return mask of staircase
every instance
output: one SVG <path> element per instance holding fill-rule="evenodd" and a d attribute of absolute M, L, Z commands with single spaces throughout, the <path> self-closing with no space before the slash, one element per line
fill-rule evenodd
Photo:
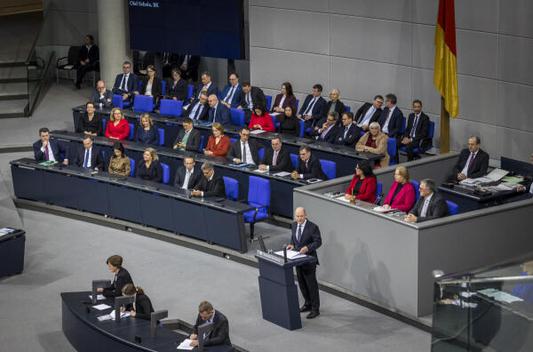
<path fill-rule="evenodd" d="M 31 115 L 32 100 L 40 86 L 39 82 L 42 78 L 45 63 L 42 59 L 38 59 L 35 54 L 35 45 L 41 30 L 43 19 L 42 11 L 15 15 L 0 16 L 0 36 L 1 40 L 0 53 L 0 118 L 27 117 Z"/>

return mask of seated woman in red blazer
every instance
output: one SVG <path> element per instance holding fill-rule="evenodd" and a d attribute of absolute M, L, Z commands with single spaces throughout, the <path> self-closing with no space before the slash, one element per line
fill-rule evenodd
<path fill-rule="evenodd" d="M 346 190 L 345 194 L 345 198 L 353 202 L 357 200 L 373 203 L 375 202 L 376 198 L 377 180 L 373 172 L 372 168 L 368 162 L 363 160 L 356 165 L 355 174 L 351 181 L 349 186 Z"/>
<path fill-rule="evenodd" d="M 224 135 L 224 128 L 220 123 L 216 122 L 212 126 L 212 130 L 213 134 L 209 137 L 207 145 L 204 151 L 204 154 L 210 156 L 219 156 L 226 157 L 229 150 L 231 144 L 229 136 Z"/>
<path fill-rule="evenodd" d="M 128 138 L 130 131 L 130 127 L 127 121 L 124 117 L 123 113 L 120 108 L 112 108 L 110 116 L 110 121 L 106 124 L 105 137 L 118 140 L 123 140 Z"/>
<path fill-rule="evenodd" d="M 273 122 L 272 116 L 267 112 L 265 112 L 263 107 L 259 106 L 255 106 L 254 111 L 251 116 L 251 119 L 248 127 L 252 130 L 263 130 L 269 132 L 275 132 L 275 126 Z"/>
<path fill-rule="evenodd" d="M 385 199 L 383 208 L 388 209 L 396 209 L 408 213 L 414 205 L 416 200 L 416 192 L 414 186 L 409 181 L 409 173 L 405 166 L 399 166 L 395 168 L 394 179 L 395 179 Z"/>

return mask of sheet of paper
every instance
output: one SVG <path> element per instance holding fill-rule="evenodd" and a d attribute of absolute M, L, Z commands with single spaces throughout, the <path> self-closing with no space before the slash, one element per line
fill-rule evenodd
<path fill-rule="evenodd" d="M 510 172 L 502 169 L 496 168 L 489 173 L 487 174 L 489 175 L 485 176 L 493 181 L 499 181 L 509 173 Z"/>
<path fill-rule="evenodd" d="M 372 209 L 375 211 L 381 213 L 386 213 L 391 211 L 395 209 L 387 208 L 385 208 L 381 206 L 378 206 Z"/>
<path fill-rule="evenodd" d="M 120 316 L 121 318 L 125 318 L 130 316 L 130 312 L 128 311 L 124 311 L 126 312 L 121 312 Z M 115 320 L 115 310 L 112 310 L 109 315 L 110 315 L 112 320 Z"/>
<path fill-rule="evenodd" d="M 11 233 L 15 231 L 16 230 L 11 228 L 5 227 L 0 229 L 0 235 L 10 234 Z"/>
<path fill-rule="evenodd" d="M 290 172 L 282 171 L 281 172 L 275 173 L 274 176 L 285 177 L 290 175 L 291 174 Z"/>
<path fill-rule="evenodd" d="M 345 197 L 345 195 L 342 195 L 335 198 L 336 199 L 343 202 L 350 203 L 350 200 Z"/>
<path fill-rule="evenodd" d="M 96 298 L 98 302 L 100 300 L 104 300 L 106 299 L 105 296 L 101 295 L 103 294 L 98 294 Z M 89 297 L 92 301 L 92 295 L 89 295 Z"/>
<path fill-rule="evenodd" d="M 191 341 L 190 339 L 185 339 L 185 340 L 181 342 L 177 349 L 184 350 L 193 350 L 194 348 L 194 347 L 190 345 Z"/>
<path fill-rule="evenodd" d="M 112 308 L 112 307 L 106 304 L 101 304 L 97 305 L 94 305 L 93 308 L 98 310 L 100 311 L 105 310 L 111 308 Z"/>
<path fill-rule="evenodd" d="M 250 134 L 256 135 L 266 132 L 263 130 L 254 130 L 250 131 Z"/>
<path fill-rule="evenodd" d="M 109 315 L 105 315 L 97 317 L 98 321 L 102 322 L 103 321 L 112 320 L 112 317 Z"/>
<path fill-rule="evenodd" d="M 304 254 L 301 254 L 297 251 L 291 250 L 287 250 L 287 259 L 291 260 L 295 259 L 304 258 L 308 256 Z M 278 251 L 274 253 L 278 255 L 279 255 L 283 257 L 283 251 Z"/>
<path fill-rule="evenodd" d="M 266 170 L 262 170 L 258 168 L 259 169 L 255 169 L 254 172 L 261 173 L 266 173 L 269 171 L 265 169 Z"/>

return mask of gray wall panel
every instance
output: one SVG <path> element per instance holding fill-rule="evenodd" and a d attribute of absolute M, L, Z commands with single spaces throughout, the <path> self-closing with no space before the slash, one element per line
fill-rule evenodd
<path fill-rule="evenodd" d="M 491 78 L 497 78 L 498 66 L 498 37 L 494 34 L 481 32 L 457 30 L 457 52 L 459 53 L 457 59 L 457 70 L 459 74 L 465 74 Z"/>
<path fill-rule="evenodd" d="M 533 56 L 533 39 L 529 39 L 517 37 L 501 36 L 500 39 L 499 57 L 500 55 L 501 80 L 509 82 L 521 83 L 522 84 L 533 85 L 533 71 L 531 68 L 531 59 Z"/>
<path fill-rule="evenodd" d="M 250 0 L 250 6 L 257 6 L 277 8 L 286 9 L 292 9 L 312 11 L 319 12 L 323 12 L 327 11 L 327 1 L 321 0 Z"/>
<path fill-rule="evenodd" d="M 500 17 L 499 20 L 499 28 L 501 32 L 506 34 L 533 38 L 533 27 L 530 20 L 533 18 L 533 2 L 530 0 L 507 0 L 505 1 L 500 1 L 499 8 Z"/>
<path fill-rule="evenodd" d="M 499 4 L 500 0 L 461 0 L 459 1 L 455 1 L 456 25 L 458 28 L 496 33 L 498 29 L 498 18 Z"/>
<path fill-rule="evenodd" d="M 349 1 L 343 0 L 329 0 L 329 6 L 331 13 L 338 13 L 362 17 L 384 19 L 388 19 L 400 21 L 410 21 L 412 14 L 411 6 L 412 0 L 398 0 L 394 1 L 386 0 L 353 0 Z"/>

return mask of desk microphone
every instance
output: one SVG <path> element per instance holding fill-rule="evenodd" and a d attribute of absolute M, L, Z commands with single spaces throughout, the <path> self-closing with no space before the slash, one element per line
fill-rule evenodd
<path fill-rule="evenodd" d="M 287 263 L 287 247 L 285 244 L 283 247 L 283 251 L 284 263 Z"/>

